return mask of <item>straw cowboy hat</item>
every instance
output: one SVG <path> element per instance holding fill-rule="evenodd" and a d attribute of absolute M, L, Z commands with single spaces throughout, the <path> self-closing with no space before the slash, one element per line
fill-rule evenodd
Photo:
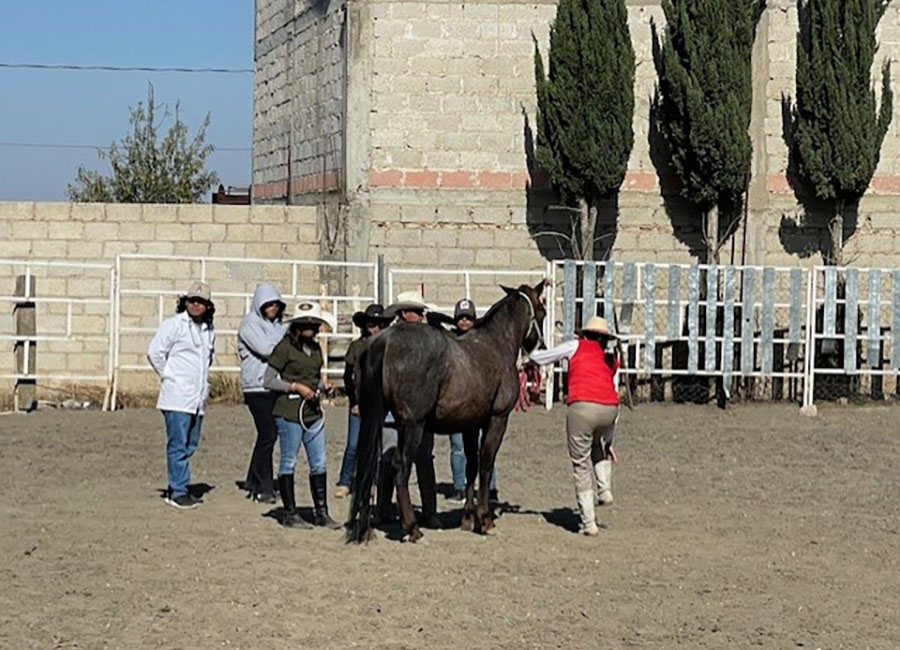
<path fill-rule="evenodd" d="M 618 338 L 617 335 L 610 331 L 608 321 L 604 318 L 596 316 L 592 316 L 582 328 L 582 332 L 590 332 L 611 338 Z"/>
<path fill-rule="evenodd" d="M 376 322 L 382 325 L 389 320 L 384 314 L 384 307 L 380 304 L 375 303 L 367 306 L 365 310 L 355 312 L 352 317 L 352 321 L 357 328 L 364 329 L 368 322 Z"/>
<path fill-rule="evenodd" d="M 293 323 L 314 323 L 327 326 L 332 331 L 336 330 L 336 325 L 334 316 L 328 312 L 324 312 L 318 304 L 314 302 L 301 302 L 295 307 L 293 317 L 290 322 Z"/>
<path fill-rule="evenodd" d="M 423 311 L 434 310 L 435 307 L 426 303 L 420 291 L 415 291 L 399 292 L 396 301 L 384 310 L 384 316 L 392 320 L 400 311 L 413 310 L 419 310 Z"/>

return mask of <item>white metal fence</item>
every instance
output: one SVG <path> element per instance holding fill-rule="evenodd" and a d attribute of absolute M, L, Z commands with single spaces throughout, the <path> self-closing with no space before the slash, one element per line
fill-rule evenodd
<path fill-rule="evenodd" d="M 618 331 L 629 353 L 622 374 L 649 376 L 722 377 L 727 388 L 732 377 L 773 378 L 803 382 L 808 374 L 803 362 L 808 358 L 811 279 L 810 271 L 798 268 L 631 263 L 587 263 L 571 261 L 553 262 L 552 275 L 555 291 L 549 313 L 554 324 L 552 345 L 572 339 L 580 325 L 593 315 L 605 315 Z"/>
<path fill-rule="evenodd" d="M 811 404 L 817 399 L 830 399 L 850 397 L 868 392 L 872 397 L 881 398 L 892 389 L 895 394 L 899 392 L 897 380 L 900 363 L 900 269 L 816 267 L 812 272 L 811 291 L 813 306 L 810 315 L 809 387 L 805 396 L 805 404 Z"/>
<path fill-rule="evenodd" d="M 627 375 L 651 377 L 717 377 L 727 386 L 733 377 L 792 382 L 804 403 L 868 393 L 875 398 L 900 391 L 900 269 L 794 268 L 602 262 L 586 263 L 568 260 L 552 262 L 542 269 L 487 269 L 389 268 L 383 300 L 389 305 L 403 291 L 420 289 L 426 301 L 448 314 L 460 297 L 474 300 L 481 314 L 504 295 L 499 287 L 550 278 L 545 339 L 550 346 L 572 338 L 584 320 L 597 313 L 613 319 L 627 347 Z M 108 388 L 103 407 L 114 404 L 121 372 L 147 372 L 146 349 L 160 322 L 173 313 L 176 301 L 191 280 L 210 280 L 215 297 L 218 343 L 216 371 L 237 372 L 236 331 L 259 281 L 271 282 L 283 290 L 290 309 L 300 300 L 314 300 L 337 316 L 337 330 L 322 337 L 332 350 L 328 374 L 340 375 L 343 347 L 355 334 L 351 314 L 381 297 L 379 264 L 318 261 L 138 255 L 119 255 L 115 265 L 58 261 L 0 260 L 0 277 L 7 285 L 0 298 L 13 307 L 0 317 L 0 340 L 9 341 L 19 352 L 0 367 L 0 379 L 102 383 Z M 14 308 L 25 305 L 35 310 L 36 332 L 16 331 Z M 560 367 L 548 375 L 547 396 L 550 405 Z M 342 293 L 330 290 L 334 286 L 351 287 Z"/>
<path fill-rule="evenodd" d="M 289 311 L 298 301 L 316 301 L 337 318 L 337 330 L 322 335 L 323 347 L 327 358 L 329 345 L 340 348 L 354 336 L 352 314 L 374 300 L 378 294 L 377 264 L 298 260 L 278 260 L 243 258 L 153 256 L 149 255 L 120 255 L 117 259 L 118 289 L 116 295 L 115 381 L 112 395 L 117 395 L 119 373 L 151 370 L 145 356 L 149 342 L 162 321 L 173 314 L 176 301 L 191 280 L 210 281 L 216 308 L 217 360 L 215 371 L 239 372 L 240 368 L 236 347 L 236 334 L 241 319 L 249 310 L 251 298 L 258 283 L 268 282 L 282 289 Z M 357 271 L 363 280 L 348 294 L 339 294 L 328 289 L 333 283 L 328 273 L 345 273 L 351 270 Z M 328 375 L 342 374 L 341 366 L 333 361 L 325 368 Z"/>
<path fill-rule="evenodd" d="M 63 383 L 78 382 L 101 383 L 107 386 L 103 407 L 109 406 L 108 391 L 113 373 L 115 317 L 114 309 L 115 269 L 113 265 L 54 261 L 0 259 L 0 275 L 3 279 L 4 289 L 0 291 L 0 299 L 12 308 L 0 318 L 0 340 L 12 342 L 19 358 L 10 355 L 0 367 L 0 378 L 18 381 L 27 380 Z M 15 311 L 25 306 L 34 310 L 34 331 L 30 333 L 16 332 Z"/>
<path fill-rule="evenodd" d="M 440 311 L 452 314 L 456 301 L 467 298 L 475 302 L 478 314 L 483 314 L 495 302 L 504 296 L 501 285 L 517 286 L 525 282 L 536 283 L 547 276 L 550 269 L 548 264 L 546 268 L 536 269 L 468 269 L 424 268 L 393 268 L 388 270 L 387 281 L 387 302 L 391 303 L 404 291 L 419 290 L 427 302 Z"/>

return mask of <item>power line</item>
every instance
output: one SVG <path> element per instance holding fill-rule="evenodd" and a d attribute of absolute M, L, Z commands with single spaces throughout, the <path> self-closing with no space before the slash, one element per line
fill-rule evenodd
<path fill-rule="evenodd" d="M 16 69 L 58 70 L 81 71 L 144 72 L 159 73 L 204 73 L 227 74 L 244 74 L 253 73 L 254 69 L 230 68 L 215 68 L 209 67 L 203 68 L 181 67 L 126 66 L 98 65 L 52 64 L 20 63 L 0 63 L 0 68 Z"/>
<path fill-rule="evenodd" d="M 69 149 L 110 150 L 109 146 L 81 144 L 49 143 L 38 143 L 20 142 L 0 141 L 0 147 L 35 148 L 62 149 Z M 250 151 L 250 147 L 240 147 L 228 146 L 218 147 L 214 145 L 214 152 L 246 152 Z"/>

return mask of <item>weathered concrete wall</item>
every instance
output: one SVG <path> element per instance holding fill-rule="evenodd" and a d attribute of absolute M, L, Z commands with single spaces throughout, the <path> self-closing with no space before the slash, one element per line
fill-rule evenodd
<path fill-rule="evenodd" d="M 12 296 L 16 277 L 25 273 L 24 266 L 6 260 L 52 260 L 56 262 L 100 262 L 115 266 L 117 254 L 138 254 L 177 257 L 173 259 L 135 259 L 123 264 L 122 288 L 178 292 L 200 276 L 200 265 L 192 257 L 256 258 L 266 260 L 319 260 L 316 208 L 289 206 L 135 205 L 46 203 L 0 203 L 0 295 Z M 108 271 L 57 266 L 36 269 L 36 295 L 61 301 L 37 304 L 38 334 L 72 334 L 69 340 L 38 343 L 37 372 L 44 373 L 61 371 L 71 375 L 105 375 L 108 359 L 110 277 Z M 206 266 L 219 311 L 218 322 L 223 329 L 234 328 L 245 309 L 245 300 L 223 295 L 252 291 L 257 281 L 270 280 L 286 291 L 291 287 L 291 270 L 284 265 L 212 263 Z M 154 328 L 158 320 L 158 295 L 122 298 L 122 322 L 124 326 Z M 142 363 L 148 339 L 147 335 L 124 337 L 122 363 Z M 318 273 L 303 272 L 298 279 L 301 289 L 317 296 L 321 279 Z M 15 333 L 10 301 L 0 316 L 0 333 L 6 335 Z M 221 343 L 222 363 L 235 363 L 233 337 L 224 337 Z M 12 351 L 0 356 L 0 376 L 14 372 Z M 174 306 L 172 295 L 164 297 L 163 311 L 168 315 Z M 61 299 L 98 299 L 95 303 L 77 302 L 69 306 Z"/>
<path fill-rule="evenodd" d="M 254 116 L 253 171 L 253 199 L 258 202 L 285 202 L 290 191 L 291 196 L 339 189 L 343 172 L 345 75 L 345 62 L 343 42 L 344 12 L 342 4 L 334 0 L 259 0 L 256 5 Z"/>
<path fill-rule="evenodd" d="M 568 253 L 568 221 L 533 165 L 535 95 L 533 73 L 534 37 L 546 58 L 550 23 L 555 15 L 555 0 L 462 3 L 454 0 L 377 0 L 348 3 L 349 23 L 347 97 L 349 138 L 346 162 L 349 206 L 341 226 L 348 230 L 346 258 L 361 259 L 382 252 L 391 263 L 533 268 Z M 746 226 L 723 252 L 723 259 L 752 264 L 810 264 L 821 260 L 822 229 L 796 227 L 806 216 L 786 181 L 787 151 L 782 135 L 782 97 L 794 95 L 797 18 L 795 0 L 774 0 L 761 21 L 754 50 L 754 104 L 750 131 L 755 144 Z M 654 24 L 659 34 L 665 22 L 659 0 L 627 0 L 630 29 L 637 59 L 635 87 L 635 145 L 617 204 L 604 207 L 596 255 L 662 261 L 696 260 L 703 247 L 691 208 L 661 189 L 663 161 L 650 130 L 650 106 L 657 78 L 652 60 Z M 896 233 L 891 207 L 900 193 L 900 101 L 870 191 L 859 207 L 859 230 L 847 243 L 847 258 L 857 264 L 891 264 Z M 877 75 L 885 56 L 891 60 L 897 78 L 900 49 L 900 6 L 892 6 L 881 22 L 879 59 L 873 72 Z"/>

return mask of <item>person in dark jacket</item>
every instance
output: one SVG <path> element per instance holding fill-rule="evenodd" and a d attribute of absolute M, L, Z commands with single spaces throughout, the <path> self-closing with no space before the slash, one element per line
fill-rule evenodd
<path fill-rule="evenodd" d="M 433 456 L 434 434 L 426 430 L 414 460 L 422 507 L 421 514 L 421 526 L 436 529 L 443 527 L 437 515 L 436 481 Z M 395 470 L 392 462 L 398 440 L 398 434 L 393 425 L 393 414 L 389 413 L 385 421 L 382 442 L 383 446 L 379 467 L 376 514 L 376 520 L 383 522 L 392 518 L 391 505 L 394 490 Z M 399 293 L 396 302 L 385 309 L 384 315 L 392 321 L 396 319 L 398 323 L 417 323 L 426 324 L 426 312 L 433 308 L 426 303 L 421 293 L 417 291 Z"/>
<path fill-rule="evenodd" d="M 338 499 L 346 497 L 350 491 L 356 460 L 356 453 L 360 424 L 359 406 L 355 385 L 359 358 L 367 346 L 370 337 L 376 335 L 389 323 L 384 316 L 384 307 L 379 304 L 371 304 L 364 311 L 356 312 L 353 316 L 352 321 L 361 331 L 361 336 L 351 343 L 345 356 L 345 368 L 343 377 L 345 390 L 349 401 L 347 442 L 343 456 L 342 465 L 335 495 Z"/>
<path fill-rule="evenodd" d="M 447 500 L 451 502 L 460 503 L 465 503 L 466 473 L 466 460 L 463 437 L 462 433 L 450 434 L 450 463 L 453 486 L 453 490 Z M 474 327 L 477 316 L 475 304 L 467 298 L 458 301 L 455 306 L 453 318 L 455 325 L 454 333 L 458 336 L 462 336 Z M 494 501 L 498 500 L 496 466 L 490 476 L 490 500 Z"/>

